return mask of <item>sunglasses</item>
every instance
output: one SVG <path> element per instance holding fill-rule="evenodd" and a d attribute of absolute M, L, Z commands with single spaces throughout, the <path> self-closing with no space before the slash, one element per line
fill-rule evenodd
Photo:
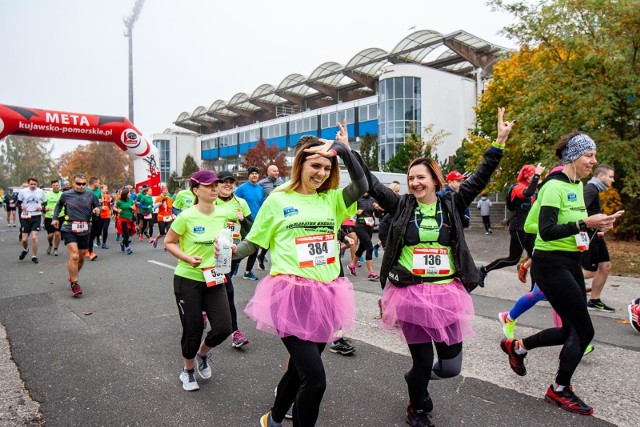
<path fill-rule="evenodd" d="M 82 186 L 86 186 L 87 184 L 87 182 L 81 182 L 83 183 L 78 182 L 74 182 L 75 185 Z"/>

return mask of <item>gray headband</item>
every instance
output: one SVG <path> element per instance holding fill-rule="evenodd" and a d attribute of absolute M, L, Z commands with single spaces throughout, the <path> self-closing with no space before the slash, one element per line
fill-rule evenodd
<path fill-rule="evenodd" d="M 594 141 L 586 134 L 580 133 L 571 138 L 562 152 L 562 157 L 563 163 L 567 164 L 573 162 L 588 152 L 596 149 L 596 145 Z"/>

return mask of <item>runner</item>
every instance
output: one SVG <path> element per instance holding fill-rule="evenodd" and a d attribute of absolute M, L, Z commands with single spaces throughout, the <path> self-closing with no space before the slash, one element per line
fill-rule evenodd
<path fill-rule="evenodd" d="M 99 216 L 101 205 L 94 193 L 86 190 L 87 180 L 85 174 L 79 173 L 73 177 L 73 189 L 62 193 L 61 197 L 55 207 L 53 215 L 52 226 L 60 229 L 66 247 L 69 253 L 68 269 L 71 292 L 72 296 L 77 297 L 83 293 L 79 283 L 79 273 L 84 263 L 85 253 L 89 246 L 91 233 L 90 226 L 92 214 Z M 64 209 L 64 216 L 60 215 Z M 60 218 L 64 219 L 60 225 Z"/>
<path fill-rule="evenodd" d="M 150 243 L 152 243 L 153 231 L 153 223 L 152 216 L 154 202 L 150 194 L 150 189 L 147 185 L 143 185 L 136 200 L 138 207 L 138 212 L 141 217 L 141 226 L 139 232 L 139 241 L 143 241 L 143 236 L 148 238 Z"/>
<path fill-rule="evenodd" d="M 134 202 L 130 197 L 129 188 L 125 186 L 120 193 L 120 199 L 115 203 L 114 210 L 118 215 L 116 226 L 117 233 L 123 237 L 120 246 L 121 252 L 130 255 L 134 252 L 130 249 L 131 237 L 136 231 L 136 226 L 134 218 Z"/>
<path fill-rule="evenodd" d="M 91 261 L 95 261 L 98 256 L 94 251 L 94 242 L 97 238 L 98 247 L 100 244 L 100 234 L 102 231 L 102 219 L 99 214 L 92 214 L 91 222 L 89 244 L 85 256 L 89 258 Z M 94 176 L 89 178 L 87 189 L 93 193 L 102 205 L 102 191 L 100 185 L 100 179 Z"/>
<path fill-rule="evenodd" d="M 357 200 L 367 191 L 367 184 L 358 161 L 348 146 L 347 124 L 345 120 L 336 136 L 337 141 L 325 141 L 313 136 L 303 136 L 298 142 L 293 164 L 291 181 L 273 191 L 262 206 L 258 217 L 246 239 L 237 246 L 235 259 L 241 259 L 260 248 L 271 247 L 271 273 L 258 283 L 255 294 L 244 311 L 257 322 L 257 328 L 279 336 L 291 357 L 286 372 L 278 384 L 276 398 L 271 410 L 260 418 L 261 427 L 279 427 L 294 400 L 294 425 L 311 426 L 316 424 L 322 399 L 326 386 L 326 377 L 321 355 L 327 343 L 334 341 L 336 332 L 353 328 L 355 321 L 355 305 L 352 285 L 346 278 L 339 278 L 340 267 L 337 261 L 339 246 L 336 236 L 342 221 L 355 213 Z M 345 189 L 339 189 L 339 170 L 336 154 L 341 157 L 349 172 L 351 182 Z"/>
<path fill-rule="evenodd" d="M 234 195 L 235 183 L 235 179 L 232 173 L 228 171 L 222 171 L 218 176 L 218 196 L 215 202 L 216 211 L 214 215 L 221 218 L 231 232 L 234 243 L 239 243 L 242 237 L 246 236 L 250 229 L 253 221 L 250 209 L 246 201 Z M 232 337 L 232 348 L 240 348 L 250 342 L 239 328 L 237 320 L 237 312 L 234 299 L 234 286 L 232 280 L 232 274 L 238 266 L 240 260 L 232 261 L 231 272 L 225 275 L 226 279 L 225 285 L 227 293 L 231 315 L 233 332 Z M 258 280 L 256 276 L 250 277 L 245 274 L 244 279 Z"/>
<path fill-rule="evenodd" d="M 214 241 L 225 226 L 225 222 L 222 217 L 216 214 L 217 183 L 218 179 L 211 171 L 201 170 L 191 176 L 190 187 L 195 197 L 193 207 L 177 216 L 166 236 L 164 244 L 167 250 L 179 260 L 174 273 L 174 293 L 183 330 L 181 341 L 183 361 L 183 367 L 180 377 L 183 389 L 187 391 L 194 391 L 200 389 L 195 375 L 196 369 L 202 379 L 209 379 L 212 374 L 207 355 L 210 350 L 225 341 L 232 331 L 230 309 L 225 288 L 219 285 L 224 283 L 226 277 L 215 273 Z M 211 327 L 204 340 L 202 338 L 204 327 L 201 315 L 203 309 L 207 314 Z"/>
<path fill-rule="evenodd" d="M 409 194 L 400 196 L 382 184 L 364 167 L 370 186 L 369 192 L 385 211 L 393 215 L 381 267 L 381 283 L 384 289 L 382 300 L 382 329 L 399 330 L 409 349 L 414 364 L 404 376 L 408 386 L 409 399 L 406 422 L 413 427 L 434 426 L 428 414 L 434 408 L 428 389 L 429 381 L 457 376 L 461 372 L 463 340 L 473 335 L 471 320 L 475 312 L 469 292 L 482 282 L 465 241 L 464 230 L 465 210 L 485 188 L 503 156 L 505 144 L 514 122 L 503 122 L 504 108 L 498 109 L 498 139 L 484 153 L 483 161 L 475 172 L 461 184 L 457 191 L 443 192 L 444 180 L 437 162 L 429 158 L 421 158 L 411 161 L 407 176 Z M 434 346 L 439 359 L 434 364 Z M 387 277 L 391 283 L 386 287 Z"/>
<path fill-rule="evenodd" d="M 259 178 L 259 168 L 251 166 L 247 169 L 248 175 L 248 181 L 237 187 L 235 194 L 246 201 L 251 211 L 252 218 L 257 218 L 258 212 L 264 201 L 265 197 L 264 189 L 258 184 Z M 256 277 L 252 271 L 259 252 L 255 252 L 248 257 L 246 263 L 246 267 L 244 275 L 247 278 Z M 234 276 L 237 272 L 237 267 L 234 271 Z"/>
<path fill-rule="evenodd" d="M 4 200 L 7 217 L 7 227 L 16 227 L 16 221 L 17 199 L 17 193 L 13 193 L 13 188 L 10 187 L 4 197 Z"/>
<path fill-rule="evenodd" d="M 101 248 L 106 250 L 110 248 L 107 245 L 108 232 L 110 224 L 111 218 L 112 196 L 109 194 L 107 185 L 102 185 L 101 188 L 102 200 L 102 204 L 100 213 L 101 223 Z"/>
<path fill-rule="evenodd" d="M 266 199 L 270 194 L 273 190 L 284 183 L 283 179 L 279 177 L 280 173 L 278 167 L 274 164 L 268 166 L 267 171 L 267 176 L 257 183 L 263 188 L 264 192 L 264 198 Z M 262 248 L 257 256 L 258 263 L 260 270 L 265 270 L 266 254 L 270 248 Z"/>
<path fill-rule="evenodd" d="M 168 191 L 168 186 L 164 185 L 161 193 L 154 201 L 154 209 L 157 209 L 157 218 L 159 233 L 158 237 L 149 239 L 155 249 L 156 248 L 160 239 L 164 237 L 168 231 L 175 217 L 172 212 L 173 200 Z"/>
<path fill-rule="evenodd" d="M 184 210 L 190 207 L 194 203 L 195 197 L 191 189 L 184 189 L 186 190 L 181 190 L 177 193 L 172 206 L 172 211 L 174 215 L 178 215 Z"/>
<path fill-rule="evenodd" d="M 51 183 L 52 190 L 45 194 L 46 201 L 45 212 L 45 228 L 47 232 L 48 247 L 46 251 L 47 255 L 51 255 L 58 256 L 58 249 L 61 238 L 61 234 L 59 228 L 53 227 L 52 224 L 54 209 L 62 194 L 60 190 L 60 184 L 58 180 L 52 180 Z"/>
<path fill-rule="evenodd" d="M 610 215 L 599 214 L 588 216 L 584 202 L 582 179 L 588 176 L 596 162 L 596 144 L 588 135 L 578 132 L 573 132 L 562 137 L 556 147 L 556 154 L 565 164 L 563 173 L 552 175 L 548 183 L 543 186 L 525 224 L 525 232 L 537 232 L 531 268 L 532 275 L 549 302 L 562 320 L 562 327 L 549 328 L 521 340 L 503 339 L 500 344 L 503 351 L 508 355 L 511 368 L 519 376 L 527 375 L 524 360 L 528 351 L 538 347 L 562 345 L 559 366 L 554 383 L 546 390 L 545 401 L 573 413 L 590 416 L 594 410 L 574 394 L 571 379 L 594 335 L 594 329 L 587 308 L 584 280 L 581 268 L 581 251 L 585 250 L 588 244 L 590 228 L 605 232 L 611 229 L 618 214 Z"/>
<path fill-rule="evenodd" d="M 29 235 L 31 238 L 32 258 L 32 262 L 36 264 L 38 263 L 37 253 L 38 249 L 38 236 L 42 223 L 42 214 L 43 206 L 46 201 L 45 194 L 38 186 L 38 181 L 34 178 L 28 178 L 28 187 L 20 190 L 17 197 L 21 210 L 20 214 L 21 232 L 21 241 L 23 248 L 18 260 L 23 260 L 29 252 Z"/>
<path fill-rule="evenodd" d="M 356 276 L 356 264 L 361 256 L 365 253 L 365 262 L 368 272 L 367 280 L 376 281 L 380 276 L 373 271 L 372 257 L 374 248 L 372 240 L 376 211 L 383 211 L 378 204 L 369 194 L 366 194 L 358 200 L 355 224 L 354 230 L 358 238 L 358 247 L 353 257 L 351 263 L 347 266 L 352 276 Z"/>

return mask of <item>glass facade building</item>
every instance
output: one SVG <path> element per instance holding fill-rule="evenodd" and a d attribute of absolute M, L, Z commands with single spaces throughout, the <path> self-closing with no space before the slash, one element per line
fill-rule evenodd
<path fill-rule="evenodd" d="M 170 173 L 170 140 L 166 139 L 154 139 L 153 142 L 158 149 L 160 153 L 160 165 L 159 165 L 161 177 L 161 182 L 167 183 Z"/>

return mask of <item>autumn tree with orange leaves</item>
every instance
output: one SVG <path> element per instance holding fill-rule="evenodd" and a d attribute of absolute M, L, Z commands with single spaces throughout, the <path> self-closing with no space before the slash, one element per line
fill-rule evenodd
<path fill-rule="evenodd" d="M 92 142 L 88 144 L 79 146 L 73 151 L 62 154 L 56 164 L 57 167 L 63 177 L 71 177 L 78 172 L 86 173 L 87 177 L 94 176 L 100 178 L 101 183 L 109 185 L 111 187 L 119 187 L 125 184 L 128 176 L 133 174 L 129 172 L 129 158 L 124 151 L 117 147 L 115 144 L 102 142 Z"/>
<path fill-rule="evenodd" d="M 267 166 L 274 164 L 278 167 L 281 178 L 287 177 L 289 173 L 289 168 L 286 161 L 285 152 L 280 151 L 280 150 L 276 144 L 267 145 L 266 141 L 262 137 L 256 145 L 248 150 L 242 163 L 241 166 L 245 169 L 253 166 L 258 168 L 261 177 L 266 176 Z"/>

